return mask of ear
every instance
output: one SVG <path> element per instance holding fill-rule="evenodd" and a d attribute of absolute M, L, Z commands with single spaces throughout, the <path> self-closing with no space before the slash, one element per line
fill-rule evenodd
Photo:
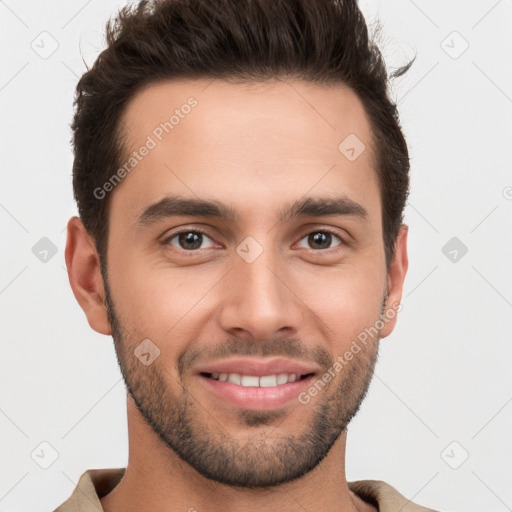
<path fill-rule="evenodd" d="M 107 313 L 107 308 L 104 302 L 106 297 L 104 287 L 103 279 L 101 275 L 99 258 L 93 241 L 79 218 L 75 216 L 68 221 L 67 228 L 67 238 L 65 254 L 65 258 L 69 280 L 74 296 L 85 313 L 90 327 L 101 334 L 110 335 L 111 331 Z"/>
<path fill-rule="evenodd" d="M 408 226 L 403 223 L 400 227 L 395 244 L 393 259 L 389 267 L 387 276 L 388 294 L 383 314 L 384 318 L 384 326 L 381 330 L 380 336 L 383 338 L 387 337 L 395 328 L 403 290 L 403 286 L 408 267 L 407 242 Z"/>

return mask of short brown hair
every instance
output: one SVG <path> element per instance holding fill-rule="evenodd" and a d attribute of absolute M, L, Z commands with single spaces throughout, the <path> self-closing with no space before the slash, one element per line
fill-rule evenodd
<path fill-rule="evenodd" d="M 93 192 L 108 180 L 118 170 L 124 149 L 120 135 L 120 120 L 129 102 L 139 90 L 153 82 L 176 78 L 219 78 L 250 82 L 279 78 L 294 78 L 321 84 L 338 84 L 350 87 L 360 98 L 371 123 L 376 166 L 382 203 L 383 233 L 386 263 L 389 268 L 409 191 L 409 163 L 408 150 L 400 125 L 396 106 L 389 97 L 388 82 L 391 77 L 400 76 L 408 70 L 414 59 L 389 76 L 379 49 L 369 36 L 365 20 L 355 0 L 144 0 L 135 5 L 124 7 L 106 26 L 107 47 L 78 82 L 75 100 L 75 112 L 72 124 L 74 153 L 73 187 L 80 217 L 94 240 L 101 260 L 106 267 L 108 228 L 109 196 L 99 200 Z"/>

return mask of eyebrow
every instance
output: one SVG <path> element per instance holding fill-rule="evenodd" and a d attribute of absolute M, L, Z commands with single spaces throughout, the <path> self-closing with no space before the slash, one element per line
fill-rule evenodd
<path fill-rule="evenodd" d="M 165 219 L 180 216 L 215 218 L 234 223 L 239 218 L 235 209 L 231 206 L 215 200 L 188 198 L 177 196 L 167 196 L 146 208 L 139 216 L 136 224 L 141 227 L 146 227 Z M 338 197 L 306 197 L 287 204 L 278 212 L 279 221 L 285 221 L 295 218 L 303 217 L 340 216 L 353 216 L 365 221 L 369 221 L 369 214 L 363 206 L 345 196 Z"/>

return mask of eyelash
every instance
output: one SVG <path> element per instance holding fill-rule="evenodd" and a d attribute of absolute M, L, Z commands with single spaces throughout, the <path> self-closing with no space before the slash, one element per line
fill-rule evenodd
<path fill-rule="evenodd" d="M 341 244 L 337 247 L 325 249 L 308 249 L 315 253 L 327 253 L 331 254 L 339 250 L 348 245 L 342 237 L 336 232 L 332 230 L 323 228 L 325 229 L 321 229 L 313 230 L 305 234 L 300 240 L 302 240 L 309 235 L 319 233 L 328 233 L 334 236 L 340 240 Z M 170 245 L 171 240 L 182 234 L 191 233 L 198 233 L 207 237 L 213 241 L 213 239 L 204 231 L 195 227 L 194 229 L 187 229 L 176 232 L 164 239 L 162 243 L 165 245 Z M 199 249 L 187 250 L 172 246 L 172 248 L 178 251 L 192 255 L 206 250 L 208 249 Z"/>

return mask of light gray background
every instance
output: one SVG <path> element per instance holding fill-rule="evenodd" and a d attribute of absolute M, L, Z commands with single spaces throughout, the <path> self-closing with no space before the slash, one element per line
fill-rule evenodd
<path fill-rule="evenodd" d="M 512 184 L 511 161 L 512 131 L 512 1 L 368 0 L 361 4 L 370 24 L 377 16 L 383 23 L 383 51 L 391 68 L 417 53 L 417 60 L 408 75 L 395 83 L 394 91 L 412 157 L 412 191 L 407 208 L 410 264 L 398 326 L 392 336 L 382 341 L 380 358 L 367 400 L 348 430 L 347 479 L 384 479 L 413 501 L 444 511 L 485 512 L 512 510 L 512 377 L 511 373 L 512 245 Z M 90 65 L 104 46 L 103 32 L 106 19 L 124 2 L 99 0 L 0 1 L 1 74 L 0 79 L 2 182 L 0 198 L 1 245 L 0 302 L 2 317 L 0 436 L 0 511 L 51 511 L 71 494 L 83 470 L 127 465 L 127 439 L 125 393 L 111 339 L 92 331 L 71 292 L 64 262 L 66 221 L 77 212 L 72 197 L 70 131 L 74 86 L 85 68 L 81 55 Z M 32 249 L 45 236 L 56 246 L 57 254 L 42 262 Z M 59 456 L 47 470 L 39 466 L 51 463 L 53 449 Z M 457 246 L 441 250 L 455 236 Z"/>

